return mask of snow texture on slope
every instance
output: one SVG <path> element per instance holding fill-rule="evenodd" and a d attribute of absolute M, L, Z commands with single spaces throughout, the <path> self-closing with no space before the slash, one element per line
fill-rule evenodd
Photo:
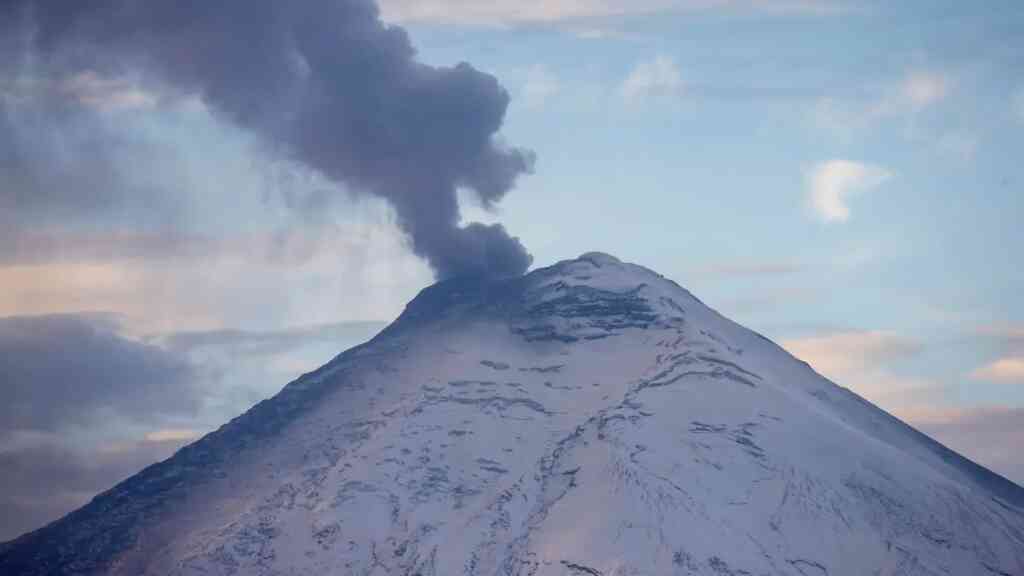
<path fill-rule="evenodd" d="M 286 386 L 282 392 L 167 460 L 129 479 L 66 518 L 0 548 L 0 572 L 7 574 L 343 574 L 413 576 L 490 575 L 911 576 L 1024 574 L 1024 490 L 947 449 L 818 374 L 764 338 L 723 318 L 673 282 L 641 267 L 593 252 L 516 279 L 497 281 L 450 280 L 425 289 L 383 334 Z"/>

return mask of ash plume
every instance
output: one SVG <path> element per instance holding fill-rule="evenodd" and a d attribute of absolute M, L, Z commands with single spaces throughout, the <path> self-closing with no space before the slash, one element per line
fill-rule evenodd
<path fill-rule="evenodd" d="M 0 35 L 25 41 L 7 41 L 0 68 L 10 68 L 28 53 L 58 73 L 140 74 L 184 94 L 197 94 L 215 115 L 255 133 L 288 157 L 352 189 L 385 198 L 394 208 L 399 226 L 408 234 L 413 252 L 425 258 L 438 277 L 518 275 L 525 271 L 532 259 L 521 244 L 500 225 L 460 225 L 456 189 L 474 190 L 485 207 L 494 206 L 514 185 L 518 176 L 532 170 L 533 153 L 504 145 L 496 139 L 510 98 L 494 77 L 463 63 L 448 68 L 421 64 L 405 30 L 382 23 L 373 0 L 305 0 L 297 3 L 272 0 L 159 0 L 151 2 L 128 0 L 0 0 Z"/>

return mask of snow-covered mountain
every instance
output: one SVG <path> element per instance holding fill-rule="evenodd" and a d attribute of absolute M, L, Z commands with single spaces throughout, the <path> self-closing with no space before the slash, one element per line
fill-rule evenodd
<path fill-rule="evenodd" d="M 112 489 L 63 519 L 0 548 L 1 574 L 248 575 L 700 575 L 705 576 L 1024 575 L 1024 489 L 959 456 L 815 372 L 774 344 L 715 313 L 678 285 L 646 269 L 595 252 L 508 281 L 446 281 L 423 290 L 395 323 L 367 344 L 351 349 L 218 430 Z"/>

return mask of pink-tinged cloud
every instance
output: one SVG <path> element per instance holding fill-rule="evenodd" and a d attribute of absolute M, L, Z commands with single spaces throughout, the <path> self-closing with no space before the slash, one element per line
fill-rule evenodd
<path fill-rule="evenodd" d="M 662 13 L 702 11 L 723 11 L 781 16 L 826 16 L 847 13 L 854 9 L 851 3 L 840 0 L 640 0 L 629 2 L 614 0 L 496 0 L 489 2 L 462 0 L 381 0 L 382 18 L 394 22 L 417 22 L 496 27 L 511 26 L 519 24 L 556 23 Z"/>
<path fill-rule="evenodd" d="M 857 373 L 874 369 L 890 361 L 917 353 L 921 350 L 921 345 L 915 341 L 891 332 L 890 331 L 846 331 L 808 337 L 782 340 L 781 345 L 792 354 L 812 365 L 816 370 L 833 379 L 841 380 Z"/>
<path fill-rule="evenodd" d="M 1002 383 L 1024 383 L 1024 357 L 1004 357 L 978 368 L 971 373 L 971 376 L 976 379 Z"/>

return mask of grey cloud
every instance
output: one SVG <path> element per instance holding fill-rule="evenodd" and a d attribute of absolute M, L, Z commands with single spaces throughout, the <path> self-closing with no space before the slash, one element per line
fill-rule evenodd
<path fill-rule="evenodd" d="M 635 0 L 631 2 L 615 2 L 607 0 L 579 0 L 572 2 L 548 2 L 513 0 L 493 0 L 489 2 L 467 2 L 463 0 L 437 0 L 430 2 L 419 0 L 382 0 L 388 18 L 400 21 L 423 22 L 464 25 L 534 27 L 568 26 L 571 31 L 581 26 L 585 33 L 591 26 L 598 32 L 606 31 L 604 27 L 632 18 L 684 11 L 719 11 L 736 14 L 757 14 L 773 16 L 821 16 L 845 13 L 853 9 L 843 0 L 770 0 L 711 2 L 704 0 Z"/>
<path fill-rule="evenodd" d="M 0 542 L 14 538 L 23 533 L 42 526 L 85 504 L 96 494 L 107 489 L 152 463 L 167 458 L 187 442 L 183 440 L 165 441 L 146 441 L 84 452 L 71 449 L 57 439 L 49 439 L 15 449 L 0 451 L 0 496 Z"/>
<path fill-rule="evenodd" d="M 60 316 L 0 318 L 0 452 L 0 542 L 40 526 L 84 504 L 87 500 L 147 465 L 167 457 L 189 440 L 146 440 L 84 447 L 69 436 L 72 425 L 85 424 L 102 437 L 125 437 L 120 422 L 96 417 L 112 413 L 152 429 L 173 418 L 173 425 L 204 431 L 235 415 L 279 389 L 285 383 L 270 366 L 276 359 L 293 358 L 310 369 L 329 359 L 329 355 L 369 339 L 385 325 L 381 322 L 354 322 L 317 325 L 277 331 L 226 330 L 176 333 L 152 338 L 150 344 L 119 336 L 116 318 L 103 315 L 66 315 Z"/>
<path fill-rule="evenodd" d="M 120 337 L 112 320 L 103 317 L 76 315 L 49 316 L 0 318 L 0 425 L 0 436 L 11 430 L 59 430 L 71 425 L 93 423 L 98 415 L 111 413 L 142 421 L 161 415 L 190 414 L 199 408 L 200 396 L 195 368 L 182 357 L 155 346 Z"/>
<path fill-rule="evenodd" d="M 386 326 L 385 322 L 342 322 L 265 331 L 239 330 L 222 330 L 181 332 L 158 336 L 153 339 L 166 349 L 187 358 L 202 369 L 207 378 L 217 382 L 216 389 L 208 391 L 209 409 L 204 415 L 202 426 L 209 426 L 234 416 L 276 392 L 289 380 L 324 364 L 341 351 L 366 342 Z"/>
<path fill-rule="evenodd" d="M 340 351 L 366 341 L 385 327 L 388 323 L 368 321 L 369 322 L 344 322 L 273 331 L 220 330 L 210 331 L 179 332 L 160 339 L 170 349 L 185 352 L 201 349 L 217 349 L 227 354 L 244 354 L 264 357 L 269 355 L 285 353 L 306 346 L 317 344 L 330 344 Z"/>
<path fill-rule="evenodd" d="M 201 391 L 197 384 L 197 369 L 179 354 L 120 336 L 114 318 L 100 315 L 63 315 L 53 316 L 0 318 L 0 471 L 0 541 L 53 520 L 86 502 L 89 498 L 154 461 L 167 457 L 184 442 L 140 442 L 90 451 L 71 447 L 69 429 L 86 425 L 91 430 L 109 434 L 119 420 L 151 426 L 166 418 L 186 418 L 200 409 Z"/>
<path fill-rule="evenodd" d="M 82 214 L 93 215 L 105 213 L 137 198 L 148 194 L 148 190 L 136 189 L 122 177 L 117 165 L 139 155 L 141 143 L 130 141 L 108 130 L 97 120 L 75 111 L 58 109 L 47 102 L 13 102 L 0 94 L 0 215 L 0 223 L 6 228 L 29 219 L 38 222 L 56 222 Z M 0 65 L 0 76 L 4 71 L 4 66 Z"/>
<path fill-rule="evenodd" d="M 500 225 L 474 224 L 460 228 L 456 190 L 463 187 L 475 191 L 486 208 L 495 205 L 533 165 L 533 153 L 504 145 L 496 139 L 510 98 L 495 78 L 464 63 L 451 67 L 432 67 L 416 62 L 414 50 L 404 30 L 381 23 L 376 5 L 368 0 L 315 0 L 299 3 L 231 0 L 222 2 L 164 1 L 141 4 L 127 0 L 85 0 L 72 3 L 6 0 L 0 3 L 0 21 L 21 23 L 21 33 L 9 37 L 31 38 L 3 68 L 11 69 L 27 52 L 43 55 L 47 68 L 60 77 L 87 70 L 115 76 L 129 71 L 158 78 L 182 93 L 198 94 L 217 116 L 260 135 L 280 153 L 346 185 L 388 199 L 415 252 L 426 258 L 438 276 L 522 274 L 532 258 Z M 39 188 L 29 181 L 23 188 L 3 187 L 3 196 L 36 194 Z"/>

